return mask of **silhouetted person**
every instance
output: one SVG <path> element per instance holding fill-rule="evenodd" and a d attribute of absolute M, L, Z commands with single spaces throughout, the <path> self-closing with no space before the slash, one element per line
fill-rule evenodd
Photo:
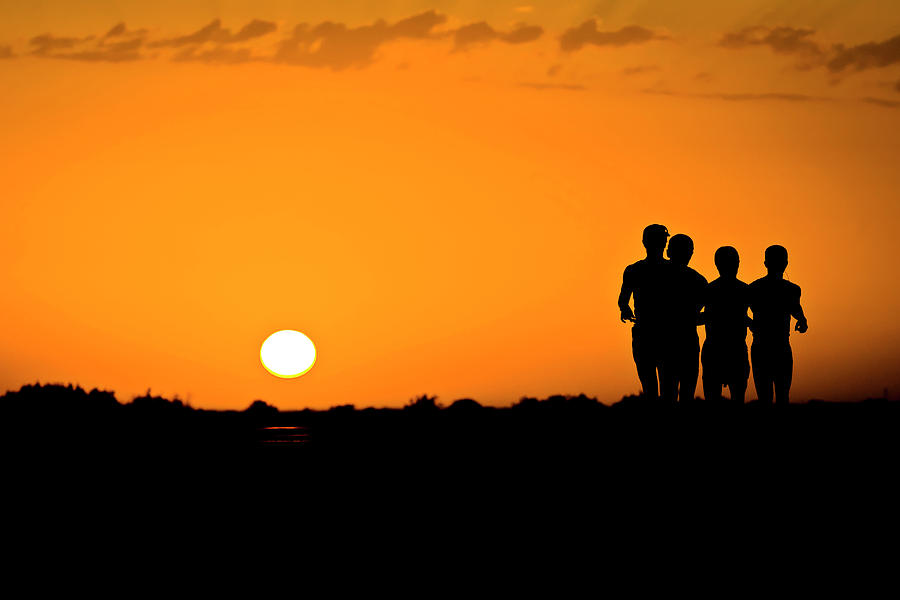
<path fill-rule="evenodd" d="M 694 250 L 693 242 L 689 236 L 682 234 L 676 234 L 669 239 L 667 255 L 672 265 L 672 278 L 668 296 L 669 308 L 669 352 L 670 368 L 666 368 L 666 376 L 662 384 L 664 390 L 661 395 L 666 399 L 673 400 L 677 397 L 680 402 L 690 401 L 694 399 L 699 371 L 699 361 L 700 347 L 697 331 L 700 311 L 703 305 L 707 279 L 688 266 Z"/>
<path fill-rule="evenodd" d="M 737 279 L 739 260 L 738 250 L 730 246 L 723 246 L 716 251 L 713 259 L 720 276 L 708 285 L 705 298 L 705 308 L 701 318 L 707 332 L 702 352 L 704 398 L 708 401 L 722 400 L 722 385 L 729 386 L 732 401 L 743 404 L 750 370 L 746 341 L 747 327 L 750 321 L 747 312 L 750 301 L 750 286 Z"/>
<path fill-rule="evenodd" d="M 660 393 L 659 383 L 665 380 L 665 360 L 667 349 L 668 309 L 666 303 L 670 293 L 671 263 L 664 258 L 663 254 L 669 234 L 665 226 L 654 224 L 644 228 L 642 241 L 647 253 L 647 257 L 626 267 L 621 290 L 618 300 L 622 322 L 630 321 L 634 323 L 632 330 L 632 345 L 633 355 L 645 399 L 656 400 Z M 634 298 L 634 312 L 629 305 L 632 294 Z"/>
<path fill-rule="evenodd" d="M 799 286 L 784 279 L 783 275 L 788 263 L 787 250 L 778 244 L 766 248 L 764 261 L 768 274 L 750 284 L 750 308 L 753 314 L 751 357 L 755 384 L 759 400 L 765 403 L 771 403 L 774 395 L 777 404 L 788 404 L 792 376 L 793 359 L 789 340 L 791 316 L 797 320 L 795 330 L 802 334 L 807 331 L 808 325 L 800 304 L 801 290 Z"/>

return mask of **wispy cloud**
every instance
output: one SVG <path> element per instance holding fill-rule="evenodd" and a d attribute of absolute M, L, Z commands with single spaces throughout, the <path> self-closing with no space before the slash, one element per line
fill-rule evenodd
<path fill-rule="evenodd" d="M 621 46 L 644 43 L 654 40 L 661 40 L 670 39 L 667 35 L 658 33 L 640 26 L 633 25 L 624 27 L 616 31 L 598 31 L 596 19 L 590 19 L 579 26 L 566 30 L 560 38 L 560 45 L 561 49 L 568 52 L 577 51 L 586 45 L 609 46 Z"/>
<path fill-rule="evenodd" d="M 496 40 L 512 44 L 517 44 L 530 42 L 539 39 L 544 31 L 542 27 L 519 24 L 512 30 L 508 32 L 503 32 L 496 30 L 484 21 L 459 27 L 453 34 L 454 44 L 454 50 L 463 50 L 474 44 L 481 44 L 491 42 Z"/>
<path fill-rule="evenodd" d="M 681 92 L 664 89 L 654 88 L 643 89 L 642 92 L 647 94 L 706 99 L 715 99 L 733 102 L 764 101 L 780 101 L 797 103 L 804 102 L 813 102 L 832 101 L 832 98 L 827 97 L 788 93 L 728 93 L 724 92 L 716 93 L 695 93 Z"/>
<path fill-rule="evenodd" d="M 637 66 L 629 67 L 622 69 L 621 74 L 625 76 L 632 76 L 656 72 L 662 71 L 660 65 L 639 65 Z"/>
<path fill-rule="evenodd" d="M 197 46 L 192 46 L 184 49 L 176 54 L 172 60 L 178 62 L 201 62 L 213 64 L 237 64 L 262 60 L 260 57 L 254 57 L 252 51 L 248 48 L 235 48 L 223 45 L 220 45 L 210 49 L 202 50 Z"/>
<path fill-rule="evenodd" d="M 900 101 L 896 101 L 883 99 L 874 97 L 866 97 L 861 99 L 864 102 L 887 108 L 900 108 Z"/>
<path fill-rule="evenodd" d="M 207 25 L 191 34 L 162 40 L 150 43 L 149 47 L 181 47 L 189 45 L 213 42 L 220 44 L 229 44 L 243 42 L 271 33 L 278 29 L 275 23 L 255 19 L 248 23 L 236 33 L 232 34 L 230 30 L 222 27 L 221 19 L 215 19 Z"/>
<path fill-rule="evenodd" d="M 841 45 L 835 47 L 834 54 L 827 63 L 828 70 L 835 74 L 848 69 L 859 71 L 871 68 L 885 67 L 900 62 L 900 34 L 882 42 L 871 42 L 859 45 L 848 47 Z"/>
<path fill-rule="evenodd" d="M 538 90 L 553 90 L 576 91 L 586 91 L 588 88 L 582 85 L 574 84 L 559 84 L 549 83 L 527 82 L 521 82 L 518 86 Z"/>
<path fill-rule="evenodd" d="M 446 22 L 446 17 L 432 10 L 391 24 L 381 20 L 371 25 L 352 28 L 341 23 L 325 22 L 313 27 L 305 23 L 296 26 L 291 36 L 280 42 L 273 60 L 282 63 L 337 70 L 365 66 L 372 62 L 379 47 L 388 42 L 402 38 L 417 39 L 426 39 L 434 37 L 434 28 Z"/>
<path fill-rule="evenodd" d="M 810 57 L 822 56 L 825 52 L 818 43 L 810 39 L 816 32 L 812 29 L 786 27 L 788 26 L 772 27 L 755 26 L 742 29 L 737 32 L 728 33 L 720 40 L 719 45 L 726 48 L 739 49 L 754 46 L 767 46 L 774 52 L 782 54 L 801 54 Z"/>
<path fill-rule="evenodd" d="M 138 60 L 141 58 L 140 49 L 144 41 L 139 38 L 111 44 L 102 44 L 90 49 L 67 53 L 60 53 L 50 56 L 52 58 L 88 61 L 122 62 Z"/>
<path fill-rule="evenodd" d="M 48 33 L 33 37 L 29 41 L 29 45 L 34 47 L 32 54 L 40 56 L 47 55 L 52 52 L 58 50 L 65 50 L 74 48 L 79 44 L 94 39 L 94 35 L 83 38 L 69 37 L 59 37 Z"/>
<path fill-rule="evenodd" d="M 14 58 L 15 56 L 12 50 L 11 46 L 5 45 L 0 45 L 0 59 L 5 59 Z"/>
<path fill-rule="evenodd" d="M 128 30 L 126 25 L 123 21 L 114 26 L 104 35 L 102 39 L 106 39 L 116 37 L 142 37 L 147 34 L 147 29 Z"/>

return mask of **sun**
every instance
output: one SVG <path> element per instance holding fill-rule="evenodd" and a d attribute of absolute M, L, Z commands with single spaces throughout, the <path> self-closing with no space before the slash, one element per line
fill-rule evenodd
<path fill-rule="evenodd" d="M 316 357 L 316 349 L 311 340 L 301 332 L 293 330 L 281 330 L 270 335 L 262 344 L 260 351 L 260 360 L 263 365 L 271 374 L 281 378 L 296 378 L 309 371 L 315 363 Z"/>

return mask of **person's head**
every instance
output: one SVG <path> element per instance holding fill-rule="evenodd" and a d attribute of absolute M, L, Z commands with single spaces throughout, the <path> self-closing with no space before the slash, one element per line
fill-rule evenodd
<path fill-rule="evenodd" d="M 657 224 L 650 224 L 643 231 L 642 243 L 647 250 L 648 254 L 655 253 L 661 254 L 665 248 L 669 233 L 665 226 Z"/>
<path fill-rule="evenodd" d="M 783 275 L 788 263 L 788 255 L 787 251 L 783 246 L 777 245 L 771 245 L 765 251 L 765 257 L 764 264 L 770 274 Z"/>
<path fill-rule="evenodd" d="M 694 248 L 692 239 L 688 236 L 684 234 L 677 234 L 672 236 L 668 243 L 667 254 L 668 258 L 674 262 L 682 265 L 687 266 L 693 254 Z"/>
<path fill-rule="evenodd" d="M 726 278 L 735 278 L 737 274 L 739 265 L 739 256 L 738 252 L 734 247 L 728 246 L 718 248 L 714 255 L 714 259 L 715 265 L 721 277 Z"/>

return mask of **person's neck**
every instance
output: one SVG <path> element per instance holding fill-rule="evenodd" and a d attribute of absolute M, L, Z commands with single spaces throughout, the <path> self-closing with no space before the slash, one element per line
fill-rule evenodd
<path fill-rule="evenodd" d="M 782 272 L 775 272 L 769 271 L 767 275 L 768 278 L 776 280 L 780 280 L 784 278 L 784 273 Z"/>
<path fill-rule="evenodd" d="M 657 252 L 652 250 L 652 252 L 648 250 L 647 253 L 647 260 L 655 262 L 661 262 L 665 260 L 663 256 L 663 252 L 661 251 Z"/>

